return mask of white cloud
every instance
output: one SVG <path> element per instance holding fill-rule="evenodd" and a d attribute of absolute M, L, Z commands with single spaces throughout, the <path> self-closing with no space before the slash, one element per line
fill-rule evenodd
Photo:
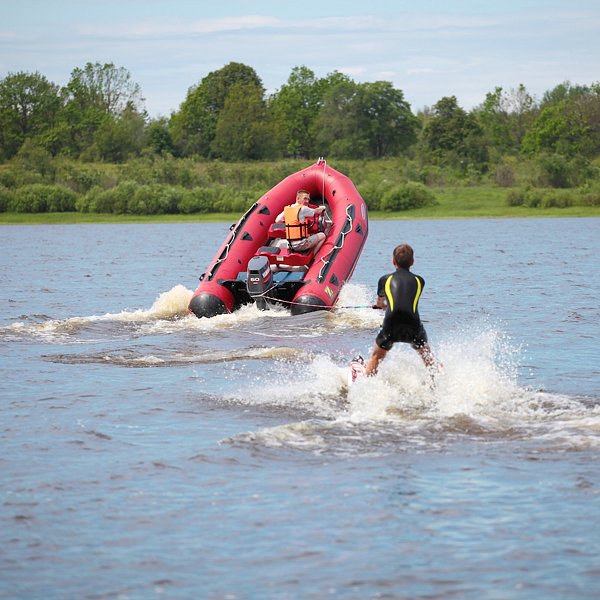
<path fill-rule="evenodd" d="M 271 17 L 249 15 L 245 16 L 215 19 L 197 20 L 189 22 L 174 20 L 146 21 L 116 26 L 96 25 L 78 25 L 75 30 L 83 36 L 114 37 L 132 36 L 139 37 L 175 36 L 224 32 L 246 30 L 276 26 L 280 22 L 276 19 Z"/>
<path fill-rule="evenodd" d="M 9 41 L 16 40 L 18 36 L 15 32 L 11 31 L 1 31 L 0 29 L 0 41 Z"/>
<path fill-rule="evenodd" d="M 110 62 L 128 69 L 142 88 L 150 114 L 167 114 L 183 101 L 188 89 L 209 73 L 235 60 L 254 68 L 268 90 L 277 90 L 287 79 L 294 66 L 306 65 L 320 78 L 338 70 L 360 82 L 388 80 L 400 89 L 415 108 L 436 103 L 443 96 L 454 95 L 468 107 L 483 101 L 485 94 L 497 85 L 509 88 L 522 83 L 539 96 L 565 79 L 584 84 L 598 80 L 597 58 L 600 54 L 600 6 L 586 9 L 577 4 L 567 9 L 524 7 L 519 3 L 508 3 L 500 7 L 486 5 L 470 10 L 465 7 L 450 14 L 450 4 L 440 3 L 438 10 L 401 10 L 392 2 L 385 12 L 376 3 L 364 5 L 363 14 L 357 15 L 352 4 L 345 15 L 340 1 L 337 16 L 330 16 L 332 11 L 308 11 L 305 5 L 281 3 L 248 2 L 248 13 L 232 15 L 229 3 L 216 4 L 208 10 L 193 2 L 188 5 L 190 19 L 165 6 L 164 15 L 179 14 L 178 18 L 160 18 L 144 9 L 153 3 L 138 2 L 139 20 L 131 16 L 113 21 L 114 11 L 104 10 L 88 15 L 83 9 L 70 19 L 60 20 L 60 27 L 47 27 L 38 19 L 34 27 L 20 27 L 3 19 L 0 32 L 0 66 L 5 72 L 23 70 L 40 71 L 57 83 L 64 84 L 73 68 L 87 62 Z M 249 14 L 262 8 L 268 14 Z"/>
<path fill-rule="evenodd" d="M 406 69 L 405 73 L 408 75 L 420 75 L 431 74 L 435 72 L 434 68 L 428 67 L 423 67 L 419 68 L 410 68 Z"/>

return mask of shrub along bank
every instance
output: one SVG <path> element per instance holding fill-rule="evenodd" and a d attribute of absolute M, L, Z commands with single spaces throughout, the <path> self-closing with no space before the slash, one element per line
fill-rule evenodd
<path fill-rule="evenodd" d="M 165 156 L 137 159 L 121 165 L 86 163 L 61 158 L 53 159 L 37 156 L 19 156 L 0 168 L 0 213 L 41 213 L 70 212 L 127 215 L 203 215 L 215 213 L 242 213 L 263 194 L 286 176 L 308 166 L 310 162 L 298 160 L 234 163 L 181 159 Z M 588 167 L 585 174 L 564 172 L 562 177 L 555 176 L 554 185 L 541 162 L 504 163 L 486 177 L 475 173 L 459 173 L 430 166 L 423 166 L 405 158 L 365 161 L 332 161 L 331 166 L 351 177 L 371 211 L 387 213 L 410 211 L 444 212 L 449 208 L 440 204 L 444 189 L 462 190 L 470 199 L 474 190 L 481 190 L 481 199 L 489 198 L 488 190 L 494 189 L 493 203 L 500 201 L 508 208 L 540 209 L 600 206 L 600 178 L 594 165 Z M 456 208 L 461 209 L 459 192 Z"/>

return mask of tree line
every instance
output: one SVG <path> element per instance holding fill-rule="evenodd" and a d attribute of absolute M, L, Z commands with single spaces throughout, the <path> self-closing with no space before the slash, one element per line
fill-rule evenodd
<path fill-rule="evenodd" d="M 168 117 L 148 118 L 141 89 L 125 68 L 111 64 L 89 63 L 72 71 L 68 84 L 62 88 L 37 72 L 10 73 L 0 80 L 0 165 L 16 168 L 0 170 L 0 186 L 7 190 L 18 186 L 18 164 L 35 163 L 37 171 L 56 170 L 59 160 L 81 163 L 125 164 L 137 160 L 159 160 L 169 164 L 169 159 L 234 162 L 315 159 L 318 155 L 337 160 L 378 160 L 396 158 L 412 165 L 413 175 L 406 180 L 436 185 L 450 176 L 467 182 L 490 176 L 500 185 L 515 186 L 520 164 L 527 162 L 536 172 L 535 186 L 561 188 L 578 187 L 600 179 L 598 161 L 600 154 L 600 83 L 579 86 L 564 81 L 536 100 L 523 85 L 508 90 L 498 87 L 486 94 L 482 104 L 468 111 L 459 105 L 455 96 L 443 97 L 432 106 L 414 113 L 403 92 L 386 81 L 358 83 L 338 71 L 319 79 L 306 65 L 293 68 L 287 82 L 270 95 L 252 67 L 234 61 L 210 73 L 190 88 L 178 109 Z M 49 176 L 21 183 L 55 183 Z M 102 181 L 103 192 L 111 187 L 110 181 Z"/>

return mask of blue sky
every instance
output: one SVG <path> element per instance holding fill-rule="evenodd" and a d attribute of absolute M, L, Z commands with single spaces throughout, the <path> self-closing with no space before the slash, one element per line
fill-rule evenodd
<path fill-rule="evenodd" d="M 356 82 L 387 80 L 403 91 L 414 111 L 435 104 L 441 97 L 454 95 L 466 110 L 480 104 L 497 85 L 509 90 L 522 83 L 536 98 L 563 81 L 586 85 L 600 80 L 600 0 L 505 0 L 501 1 L 467 0 L 353 0 L 320 2 L 313 0 L 211 0 L 101 0 L 0 0 L 0 78 L 17 71 L 38 71 L 59 85 L 67 84 L 72 70 L 89 62 L 111 62 L 128 70 L 141 87 L 150 116 L 168 115 L 183 102 L 188 90 L 210 72 L 234 60 L 253 67 L 269 92 L 285 84 L 294 66 L 307 65 L 319 78 L 337 70 L 349 75 Z"/>

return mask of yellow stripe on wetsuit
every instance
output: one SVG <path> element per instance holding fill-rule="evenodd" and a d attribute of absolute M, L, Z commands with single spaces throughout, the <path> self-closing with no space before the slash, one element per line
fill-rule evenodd
<path fill-rule="evenodd" d="M 418 303 L 422 290 L 421 280 L 417 277 L 415 277 L 417 285 L 417 289 L 413 303 L 413 313 L 417 313 L 417 307 Z"/>
<path fill-rule="evenodd" d="M 385 285 L 385 291 L 387 298 L 390 311 L 394 311 L 394 306 L 393 297 L 391 292 L 390 285 L 392 279 L 392 275 L 390 275 L 387 279 Z"/>
<path fill-rule="evenodd" d="M 393 296 L 391 290 L 391 282 L 393 275 L 390 275 L 387 279 L 385 285 L 385 291 L 388 302 L 388 306 L 393 313 L 394 307 L 394 303 Z M 421 280 L 417 277 L 415 277 L 417 288 L 413 302 L 413 313 L 417 313 L 417 307 L 420 296 L 422 291 L 422 287 Z"/>

